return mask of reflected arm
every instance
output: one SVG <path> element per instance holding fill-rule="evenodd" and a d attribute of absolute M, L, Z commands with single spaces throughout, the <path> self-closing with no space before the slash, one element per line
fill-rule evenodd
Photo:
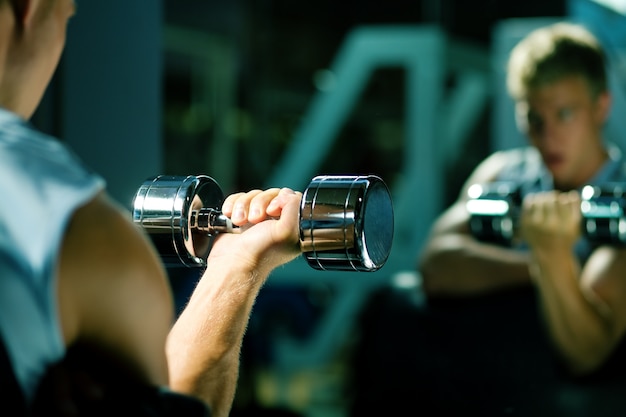
<path fill-rule="evenodd" d="M 422 276 L 424 290 L 428 296 L 460 296 L 492 292 L 497 290 L 527 285 L 531 282 L 528 270 L 528 256 L 525 252 L 479 241 L 471 235 L 469 227 L 469 215 L 465 206 L 468 199 L 467 190 L 473 184 L 493 181 L 497 175 L 517 155 L 510 152 L 498 152 L 490 156 L 477 167 L 467 180 L 456 202 L 441 215 L 433 225 L 428 239 L 418 260 L 418 269 Z"/>

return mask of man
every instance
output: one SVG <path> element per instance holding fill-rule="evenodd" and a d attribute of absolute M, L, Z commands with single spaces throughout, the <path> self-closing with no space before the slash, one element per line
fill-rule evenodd
<path fill-rule="evenodd" d="M 301 193 L 286 189 L 256 190 L 227 197 L 222 211 L 243 229 L 243 233 L 219 235 L 208 258 L 206 270 L 181 315 L 175 320 L 173 302 L 164 267 L 149 240 L 132 222 L 130 214 L 107 196 L 103 179 L 85 168 L 75 156 L 59 142 L 34 130 L 27 122 L 38 105 L 56 67 L 64 46 L 67 22 L 76 11 L 73 0 L 0 0 L 0 215 L 0 338 L 27 409 L 36 403 L 46 373 L 62 361 L 67 351 L 76 346 L 88 346 L 126 371 L 117 380 L 121 386 L 129 378 L 145 384 L 198 398 L 214 416 L 228 416 L 236 386 L 241 342 L 256 295 L 272 270 L 298 256 L 298 215 Z M 54 406 L 67 415 L 75 415 L 77 403 L 65 396 L 72 385 L 53 384 L 51 389 L 56 393 L 42 409 L 52 414 Z"/>
<path fill-rule="evenodd" d="M 509 58 L 507 86 L 515 102 L 519 126 L 527 134 L 531 146 L 494 153 L 478 166 L 466 182 L 458 200 L 435 222 L 419 263 L 424 289 L 430 297 L 452 296 L 465 297 L 496 293 L 501 290 L 533 285 L 538 294 L 541 313 L 551 341 L 568 370 L 577 376 L 593 373 L 610 357 L 623 337 L 626 325 L 626 250 L 608 245 L 590 245 L 581 232 L 580 190 L 584 185 L 626 181 L 626 173 L 620 153 L 603 142 L 602 129 L 609 113 L 611 100 L 607 85 L 604 52 L 596 39 L 582 26 L 566 23 L 558 23 L 532 32 L 513 49 Z M 519 236 L 526 247 L 503 247 L 479 241 L 470 234 L 468 212 L 465 207 L 469 185 L 509 179 L 519 185 L 523 200 Z"/>
<path fill-rule="evenodd" d="M 603 143 L 602 129 L 610 109 L 603 52 L 595 38 L 581 26 L 561 23 L 534 30 L 511 51 L 508 70 L 508 87 L 516 103 L 518 122 L 529 138 L 529 146 L 493 153 L 473 171 L 467 180 L 457 201 L 439 216 L 417 261 L 426 302 L 392 288 L 377 294 L 364 309 L 354 375 L 355 398 L 350 415 L 402 413 L 413 408 L 425 415 L 518 416 L 588 416 L 617 417 L 623 414 L 626 373 L 623 336 L 626 325 L 626 250 L 604 245 L 596 247 L 580 236 L 580 188 L 587 183 L 626 182 L 624 163 L 617 150 Z M 524 196 L 521 223 L 512 247 L 486 243 L 472 236 L 466 204 L 469 186 L 498 180 L 514 182 Z"/>

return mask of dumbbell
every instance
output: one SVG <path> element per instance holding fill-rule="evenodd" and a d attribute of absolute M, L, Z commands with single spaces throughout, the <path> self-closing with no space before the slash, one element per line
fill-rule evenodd
<path fill-rule="evenodd" d="M 302 197 L 299 214 L 299 244 L 309 266 L 319 270 L 350 271 L 376 271 L 386 263 L 391 249 L 394 227 L 393 206 L 388 188 L 382 179 L 374 175 L 360 176 L 339 176 L 317 176 L 311 180 Z M 133 199 L 133 221 L 145 230 L 155 245 L 166 267 L 201 267 L 205 265 L 215 237 L 220 233 L 236 233 L 240 231 L 221 211 L 224 195 L 219 185 L 212 177 L 205 175 L 176 176 L 159 175 L 145 180 L 138 189 Z"/>
<path fill-rule="evenodd" d="M 480 184 L 474 184 L 468 190 L 468 199 L 466 207 L 470 215 L 470 230 L 473 236 L 480 240 L 508 246 L 512 243 L 519 220 L 522 200 L 521 193 L 517 185 L 512 182 L 502 181 L 497 181 L 492 183 Z M 611 182 L 600 185 L 586 185 L 581 190 L 581 226 L 584 236 L 589 240 L 598 244 L 608 244 L 616 246 L 626 245 L 626 218 L 625 214 L 626 200 L 626 183 Z"/>

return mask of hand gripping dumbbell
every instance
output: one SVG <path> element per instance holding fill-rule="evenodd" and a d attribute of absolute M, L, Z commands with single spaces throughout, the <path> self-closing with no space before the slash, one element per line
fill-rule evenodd
<path fill-rule="evenodd" d="M 497 181 L 492 183 L 480 184 L 474 184 L 468 190 L 468 199 L 466 207 L 470 215 L 470 231 L 479 240 L 505 245 L 510 245 L 514 239 L 520 214 L 522 199 L 519 188 L 513 182 Z M 608 183 L 600 185 L 585 185 L 581 191 L 581 226 L 584 236 L 591 241 L 599 244 L 626 245 L 626 219 L 625 215 L 626 199 L 626 183 Z"/>
<path fill-rule="evenodd" d="M 356 271 L 376 271 L 384 265 L 390 253 L 393 238 L 394 222 L 392 202 L 387 186 L 378 176 L 318 176 L 313 178 L 303 193 L 299 215 L 300 247 L 308 264 L 317 270 Z M 240 230 L 220 211 L 225 196 L 214 178 L 205 175 L 187 176 L 158 175 L 145 181 L 139 188 L 133 200 L 133 221 L 145 229 L 153 242 L 166 266 L 177 266 L 200 267 L 205 265 L 214 240 L 219 233 L 235 233 Z"/>

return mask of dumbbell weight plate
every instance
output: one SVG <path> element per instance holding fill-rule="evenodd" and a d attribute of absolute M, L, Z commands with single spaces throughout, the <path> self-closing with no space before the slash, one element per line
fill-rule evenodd
<path fill-rule="evenodd" d="M 301 247 L 308 264 L 315 269 L 324 270 L 375 271 L 384 265 L 389 255 L 393 238 L 394 224 L 393 207 L 387 186 L 379 177 L 371 176 L 320 176 L 313 178 L 303 194 L 300 215 L 300 233 Z"/>
<path fill-rule="evenodd" d="M 593 242 L 604 244 L 621 245 L 626 244 L 626 221 L 624 208 L 626 207 L 626 184 L 620 183 L 608 183 L 601 186 L 594 186 L 588 185 L 583 188 L 581 192 L 581 208 L 583 233 Z"/>
<path fill-rule="evenodd" d="M 480 240 L 506 246 L 510 245 L 515 235 L 521 201 L 521 197 L 517 185 L 508 181 L 498 181 L 490 183 L 472 185 L 468 190 L 469 199 L 466 204 L 466 208 L 470 216 L 469 227 L 473 236 Z"/>
<path fill-rule="evenodd" d="M 222 190 L 214 179 L 206 175 L 188 176 L 175 176 L 159 175 L 144 182 L 137 191 L 133 203 L 133 218 L 134 222 L 144 228 L 154 243 L 166 267 L 187 266 L 192 267 L 204 265 L 211 248 L 215 235 L 205 233 L 192 228 L 191 216 L 193 212 L 204 207 L 220 209 L 224 199 Z"/>

